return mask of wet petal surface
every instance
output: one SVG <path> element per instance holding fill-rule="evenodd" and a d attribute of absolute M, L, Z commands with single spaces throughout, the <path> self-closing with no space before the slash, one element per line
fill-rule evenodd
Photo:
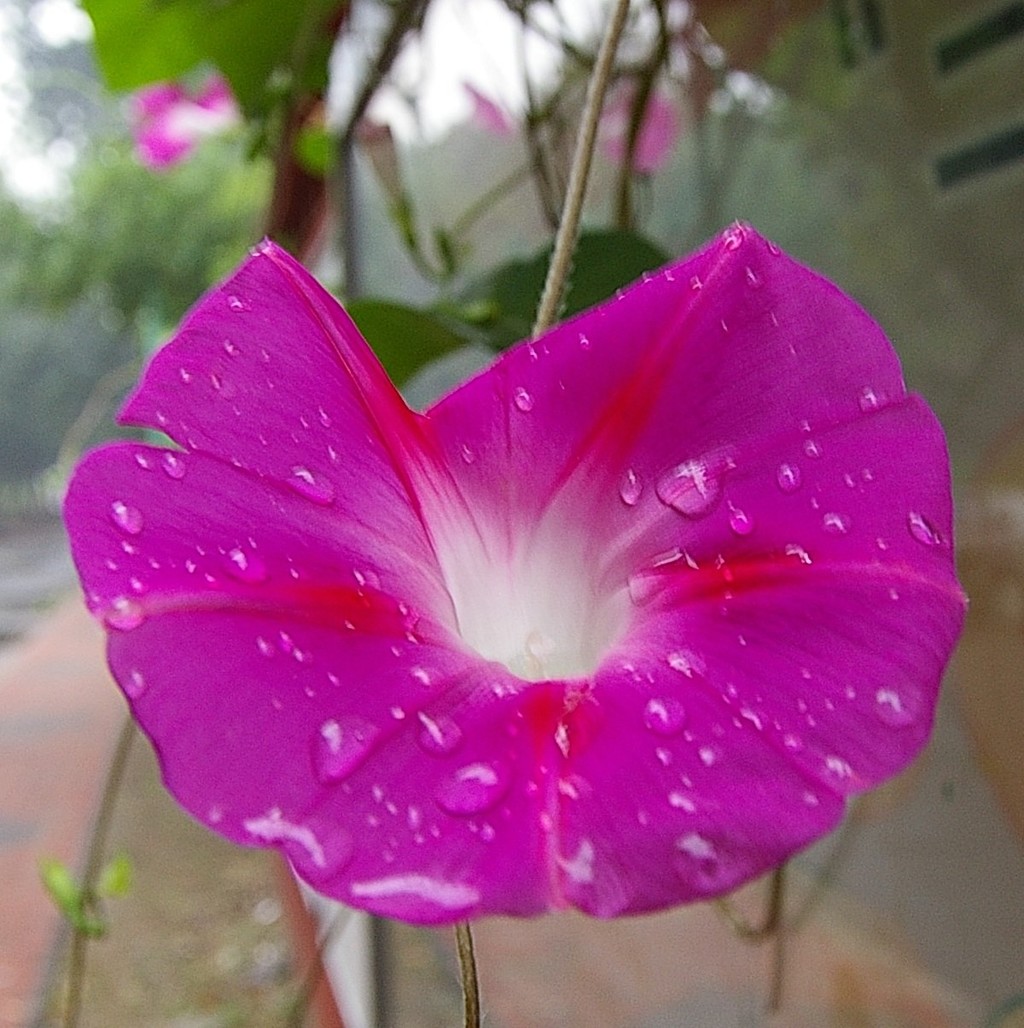
<path fill-rule="evenodd" d="M 110 667 L 159 752 L 169 788 L 194 815 L 237 842 L 279 846 L 313 886 L 356 906 L 415 921 L 444 922 L 485 913 L 533 914 L 570 904 L 601 917 L 644 911 L 724 892 L 773 866 L 838 823 L 846 798 L 902 769 L 927 739 L 942 670 L 959 630 L 964 602 L 954 575 L 948 464 L 941 432 L 927 406 L 906 394 L 895 355 L 875 324 L 840 292 L 740 225 L 697 255 L 654 274 L 606 304 L 511 352 L 421 416 L 408 410 L 346 315 L 295 262 L 268 244 L 190 314 L 178 336 L 152 362 L 123 419 L 166 432 L 178 449 L 119 444 L 100 449 L 79 466 L 66 503 L 73 548 L 91 608 L 110 629 Z"/>

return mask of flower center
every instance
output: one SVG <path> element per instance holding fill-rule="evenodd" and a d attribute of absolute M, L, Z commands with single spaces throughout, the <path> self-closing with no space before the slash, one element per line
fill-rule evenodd
<path fill-rule="evenodd" d="M 529 682 L 590 677 L 625 628 L 629 606 L 627 590 L 600 590 L 595 581 L 596 572 L 584 554 L 582 541 L 548 529 L 538 531 L 531 539 L 521 543 L 508 559 L 497 559 L 477 542 L 467 544 L 463 552 L 450 554 L 443 564 L 462 639 L 485 659 L 501 663 L 515 675 Z"/>

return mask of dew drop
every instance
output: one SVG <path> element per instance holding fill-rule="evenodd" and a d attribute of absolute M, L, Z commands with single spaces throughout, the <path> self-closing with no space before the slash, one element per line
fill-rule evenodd
<path fill-rule="evenodd" d="M 142 530 L 144 523 L 143 516 L 139 510 L 120 501 L 114 501 L 111 506 L 111 517 L 115 525 L 123 531 L 130 535 L 138 535 Z"/>
<path fill-rule="evenodd" d="M 152 464 L 147 454 L 139 452 L 135 454 L 134 457 L 135 461 L 139 467 L 145 470 L 152 470 Z"/>
<path fill-rule="evenodd" d="M 515 389 L 513 395 L 513 400 L 514 404 L 518 410 L 525 413 L 531 411 L 534 405 L 534 400 L 531 394 L 525 388 L 520 386 Z"/>
<path fill-rule="evenodd" d="M 237 357 L 241 352 L 238 346 L 229 339 L 225 339 L 222 343 L 222 347 L 227 354 L 232 357 Z"/>
<path fill-rule="evenodd" d="M 585 333 L 580 333 L 578 341 L 581 349 L 585 350 L 589 350 L 591 347 L 591 342 Z"/>
<path fill-rule="evenodd" d="M 232 294 L 227 297 L 228 306 L 232 310 L 238 312 L 244 311 L 248 309 L 248 307 L 244 300 L 236 295 Z"/>
<path fill-rule="evenodd" d="M 189 384 L 192 381 L 193 377 L 192 373 L 184 367 L 180 367 L 178 372 L 180 380 L 185 384 Z"/>
<path fill-rule="evenodd" d="M 681 731 L 686 721 L 686 712 L 682 703 L 673 697 L 650 698 L 644 709 L 643 718 L 645 726 L 656 734 L 664 736 L 674 735 Z"/>
<path fill-rule="evenodd" d="M 349 776 L 367 759 L 380 733 L 379 728 L 371 722 L 357 716 L 346 716 L 338 719 L 330 719 L 322 723 L 313 741 L 313 759 L 314 769 L 320 781 L 326 784 L 337 782 Z"/>
<path fill-rule="evenodd" d="M 822 454 L 821 448 L 816 441 L 809 439 L 804 441 L 803 448 L 804 452 L 807 457 L 814 459 L 820 458 Z"/>
<path fill-rule="evenodd" d="M 109 608 L 104 615 L 104 620 L 107 626 L 113 629 L 121 631 L 128 631 L 140 626 L 145 619 L 144 612 L 137 602 L 126 596 L 118 596 L 112 600 Z"/>
<path fill-rule="evenodd" d="M 789 751 L 794 753 L 798 753 L 803 751 L 805 745 L 801 737 L 793 733 L 788 733 L 783 736 L 782 742 L 784 747 Z"/>
<path fill-rule="evenodd" d="M 504 795 L 509 785 L 510 776 L 503 766 L 493 762 L 475 762 L 461 768 L 441 783 L 436 792 L 436 799 L 443 810 L 455 815 L 468 816 L 482 813 L 494 807 Z"/>
<path fill-rule="evenodd" d="M 240 581 L 252 584 L 257 584 L 266 580 L 268 574 L 266 566 L 258 556 L 249 553 L 240 547 L 235 547 L 226 554 L 226 563 L 229 573 Z"/>
<path fill-rule="evenodd" d="M 476 455 L 473 449 L 468 444 L 461 444 L 460 453 L 461 458 L 465 464 L 470 465 L 474 463 L 476 459 Z"/>
<path fill-rule="evenodd" d="M 749 266 L 746 269 L 746 279 L 749 286 L 753 288 L 758 288 L 763 284 L 762 280 L 755 270 Z"/>
<path fill-rule="evenodd" d="M 734 507 L 730 507 L 729 525 L 731 530 L 738 536 L 747 536 L 754 530 L 754 524 L 752 518 L 739 508 Z"/>
<path fill-rule="evenodd" d="M 162 455 L 161 464 L 164 473 L 173 480 L 181 480 L 185 474 L 185 465 L 179 456 L 174 453 L 166 452 Z"/>
<path fill-rule="evenodd" d="M 860 408 L 863 412 L 868 413 L 878 409 L 881 404 L 881 399 L 871 386 L 865 386 L 859 394 L 858 401 Z"/>
<path fill-rule="evenodd" d="M 706 668 L 702 659 L 692 652 L 685 650 L 678 650 L 668 654 L 666 659 L 670 667 L 689 678 L 704 674 Z"/>
<path fill-rule="evenodd" d="M 829 512 L 823 515 L 822 523 L 823 529 L 828 533 L 834 535 L 845 535 L 849 530 L 851 526 L 851 519 L 845 514 L 833 512 Z"/>
<path fill-rule="evenodd" d="M 447 756 L 456 750 L 462 741 L 463 735 L 462 731 L 454 721 L 445 716 L 432 717 L 421 711 L 417 716 L 422 727 L 418 737 L 419 744 L 424 751 L 433 756 Z"/>
<path fill-rule="evenodd" d="M 274 645 L 262 636 L 257 636 L 256 641 L 256 646 L 259 652 L 265 657 L 269 658 L 274 657 L 277 651 Z"/>
<path fill-rule="evenodd" d="M 876 713 L 883 722 L 894 727 L 905 727 L 914 723 L 916 719 L 913 711 L 904 702 L 900 694 L 891 688 L 880 688 L 875 692 Z"/>
<path fill-rule="evenodd" d="M 639 499 L 643 488 L 642 482 L 636 472 L 630 468 L 625 473 L 620 483 L 619 490 L 620 496 L 623 502 L 628 506 L 635 506 Z"/>
<path fill-rule="evenodd" d="M 133 669 L 129 674 L 123 684 L 124 691 L 128 697 L 133 699 L 139 697 L 144 691 L 146 687 L 146 683 L 143 673 L 137 669 Z"/>
<path fill-rule="evenodd" d="M 783 463 L 778 467 L 776 477 L 777 483 L 780 489 L 786 493 L 791 493 L 799 489 L 802 481 L 802 476 L 798 466 L 790 463 Z"/>
<path fill-rule="evenodd" d="M 826 772 L 835 778 L 844 780 L 852 778 L 853 772 L 851 765 L 844 759 L 835 755 L 826 755 L 824 763 L 824 767 Z"/>
<path fill-rule="evenodd" d="M 327 480 L 316 475 L 306 467 L 300 466 L 294 466 L 288 482 L 289 486 L 300 495 L 321 506 L 328 506 L 333 503 L 335 496 L 334 486 Z"/>
<path fill-rule="evenodd" d="M 721 487 L 718 477 L 704 460 L 691 460 L 679 464 L 663 474 L 656 484 L 656 491 L 660 500 L 668 506 L 691 518 L 699 518 L 709 513 L 719 498 Z"/>
<path fill-rule="evenodd" d="M 941 544 L 943 538 L 930 522 L 922 514 L 911 511 L 908 515 L 908 528 L 914 539 L 926 546 L 937 546 Z"/>

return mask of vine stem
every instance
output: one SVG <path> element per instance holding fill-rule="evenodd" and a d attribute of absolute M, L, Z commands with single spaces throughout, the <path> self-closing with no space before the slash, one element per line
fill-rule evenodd
<path fill-rule="evenodd" d="M 464 1028 L 480 1028 L 480 1011 L 479 988 L 471 927 L 468 922 L 459 922 L 455 928 L 456 938 L 464 1005 Z"/>
<path fill-rule="evenodd" d="M 604 99 L 611 76 L 615 55 L 629 9 L 629 0 L 617 0 L 601 43 L 594 69 L 588 84 L 581 124 L 572 163 L 566 197 L 556 236 L 553 252 L 532 333 L 535 338 L 551 327 L 558 315 L 563 299 L 577 237 Z"/>
<path fill-rule="evenodd" d="M 135 731 L 135 726 L 131 716 L 125 715 L 105 782 L 95 826 L 91 835 L 81 887 L 86 904 L 95 903 L 95 887 L 102 870 L 103 860 L 117 798 L 121 789 Z M 73 931 L 66 984 L 66 995 L 62 1028 L 76 1028 L 80 1015 L 85 974 L 85 960 L 89 937 L 86 931 L 76 926 Z"/>

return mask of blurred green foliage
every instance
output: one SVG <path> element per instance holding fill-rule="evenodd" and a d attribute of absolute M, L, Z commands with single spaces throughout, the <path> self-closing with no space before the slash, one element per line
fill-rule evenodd
<path fill-rule="evenodd" d="M 270 175 L 264 163 L 241 161 L 238 146 L 227 140 L 209 141 L 189 162 L 159 176 L 140 166 L 124 146 L 103 145 L 82 159 L 73 177 L 70 196 L 57 210 L 31 211 L 0 195 L 0 233 L 6 244 L 0 256 L 0 310 L 4 311 L 0 345 L 0 481 L 24 480 L 52 464 L 65 436 L 88 403 L 98 383 L 119 367 L 140 361 L 144 350 L 159 340 L 211 283 L 228 272 L 258 238 Z M 113 410 L 106 409 L 98 420 L 109 430 Z"/>

